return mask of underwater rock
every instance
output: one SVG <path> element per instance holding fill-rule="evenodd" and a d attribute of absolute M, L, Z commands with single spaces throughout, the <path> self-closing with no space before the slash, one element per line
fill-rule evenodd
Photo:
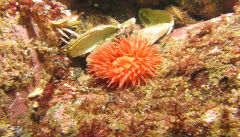
<path fill-rule="evenodd" d="M 173 77 L 168 80 L 163 80 L 161 89 L 166 94 L 165 90 L 169 89 L 170 87 L 174 89 L 176 83 L 180 84 L 179 91 L 175 94 L 185 101 L 178 103 L 179 113 L 183 113 L 180 117 L 178 124 L 186 126 L 185 128 L 177 127 L 182 130 L 177 132 L 182 135 L 186 134 L 190 135 L 215 136 L 240 136 L 237 132 L 240 124 L 235 115 L 239 108 L 237 106 L 240 104 L 235 102 L 240 99 L 237 99 L 239 96 L 239 83 L 238 76 L 240 67 L 232 62 L 234 62 L 239 59 L 240 55 L 239 48 L 239 38 L 240 34 L 239 31 L 240 27 L 238 23 L 239 21 L 239 15 L 237 14 L 230 13 L 210 20 L 174 30 L 173 32 L 158 42 L 162 47 L 161 52 L 165 53 L 163 60 L 164 63 L 160 72 L 163 78 Z M 186 107 L 191 102 L 195 105 L 192 111 Z M 202 130 L 202 127 L 195 127 L 196 123 L 203 125 L 207 128 Z M 155 98 L 161 97 L 162 93 L 156 93 Z M 194 119 L 195 123 L 190 121 Z M 183 81 L 182 85 L 179 81 Z M 186 88 L 182 86 L 186 84 Z M 183 112 L 179 112 L 181 108 Z M 172 90 L 168 90 L 169 93 Z M 184 113 L 184 107 L 186 109 Z"/>
<path fill-rule="evenodd" d="M 225 12 L 231 12 L 233 8 L 234 3 L 238 2 L 235 0 L 199 0 L 175 0 L 175 2 L 179 4 L 181 8 L 189 12 L 190 14 L 201 17 L 202 18 L 207 18 L 207 19 L 219 16 L 220 15 Z"/>
<path fill-rule="evenodd" d="M 58 45 L 49 45 L 46 41 L 46 36 L 40 37 L 46 33 L 39 32 L 40 35 L 34 35 L 27 31 L 29 28 L 39 28 L 33 21 L 32 27 L 26 26 L 26 20 L 21 24 L 18 19 L 5 12 L 15 11 L 13 9 L 1 10 L 0 26 L 1 42 L 0 67 L 0 136 L 59 136 L 57 137 L 70 136 L 74 137 L 83 136 L 161 136 L 165 137 L 174 136 L 202 136 L 206 137 L 219 136 L 240 136 L 239 131 L 240 123 L 239 119 L 240 79 L 240 64 L 239 66 L 240 56 L 240 17 L 237 5 L 236 6 L 235 13 L 221 15 L 220 17 L 194 24 L 187 27 L 177 29 L 160 40 L 156 42 L 158 45 L 162 63 L 156 71 L 156 77 L 150 81 L 147 86 L 141 86 L 135 89 L 112 89 L 105 87 L 99 86 L 102 81 L 98 83 L 88 76 L 85 71 L 84 60 L 69 60 L 66 55 L 61 54 L 58 50 Z M 28 96 L 34 89 L 40 85 L 44 90 L 35 94 L 34 98 L 28 98 Z M 72 71 L 78 67 L 80 68 L 76 74 Z M 58 36 L 53 37 L 55 44 L 58 39 Z M 30 0 L 21 0 L 21 2 L 33 2 Z M 44 28 L 50 24 L 47 20 Z M 43 1 L 52 3 L 54 1 Z M 30 32 L 36 32 L 34 29 Z"/>
<path fill-rule="evenodd" d="M 189 24 L 193 24 L 197 22 L 197 21 L 192 18 L 188 13 L 188 12 L 185 11 L 181 8 L 173 5 L 169 5 L 171 6 L 165 8 L 166 11 L 172 14 L 172 15 L 174 19 L 174 21 L 177 26 L 177 28 L 189 25 Z"/>
<path fill-rule="evenodd" d="M 155 7 L 165 5 L 170 2 L 166 1 L 168 0 L 135 0 L 135 2 L 136 2 L 138 6 L 143 7 Z"/>

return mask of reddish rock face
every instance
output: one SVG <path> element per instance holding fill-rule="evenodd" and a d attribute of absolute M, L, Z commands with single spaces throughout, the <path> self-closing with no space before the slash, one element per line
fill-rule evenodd
<path fill-rule="evenodd" d="M 9 17 L 19 9 L 11 9 L 10 7 L 18 6 L 13 1 L 7 9 L 8 15 L 1 16 L 0 23 L 1 28 L 0 35 L 1 46 L 0 55 L 1 66 L 0 73 L 0 136 L 42 136 L 46 137 L 61 136 L 161 136 L 239 136 L 239 125 L 240 71 L 239 59 L 240 51 L 240 18 L 239 14 L 228 14 L 182 28 L 176 29 L 157 43 L 161 57 L 161 66 L 155 71 L 157 76 L 149 81 L 149 85 L 143 85 L 133 89 L 115 89 L 103 87 L 86 73 L 85 58 L 68 59 L 66 55 L 58 51 L 57 36 L 50 37 L 53 41 L 49 42 L 48 32 L 56 34 L 47 21 L 36 24 L 38 18 L 34 17 L 32 27 L 27 24 L 22 25 L 16 17 Z M 123 64 L 122 68 L 128 68 L 132 58 L 122 58 L 123 60 L 117 60 L 114 64 Z M 28 98 L 29 93 L 37 87 L 42 89 L 43 93 L 32 98 Z M 29 0 L 23 0 L 19 3 L 36 7 L 40 4 L 30 5 L 35 1 Z M 42 1 L 54 7 L 55 1 Z M 37 27 L 39 31 L 34 36 L 35 28 L 28 31 L 28 27 L 33 28 Z M 26 11 L 31 12 L 27 9 L 22 9 L 25 16 Z M 5 10 L 1 9 L 1 15 L 5 14 Z M 53 15 L 54 14 L 42 15 L 40 17 Z M 54 12 L 58 9 L 56 4 Z M 39 10 L 31 10 L 35 13 Z"/>
<path fill-rule="evenodd" d="M 11 120 L 16 120 L 20 115 L 25 113 L 26 110 L 27 112 L 28 107 L 28 105 L 27 107 L 28 102 L 26 102 L 26 99 L 27 93 L 23 91 L 20 93 L 16 93 L 15 97 L 14 98 L 11 103 L 10 105 L 9 103 L 9 113 L 11 113 Z"/>

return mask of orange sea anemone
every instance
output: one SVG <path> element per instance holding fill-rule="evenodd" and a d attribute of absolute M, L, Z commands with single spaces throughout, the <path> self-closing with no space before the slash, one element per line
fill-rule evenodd
<path fill-rule="evenodd" d="M 134 36 L 127 37 L 123 37 L 119 39 L 116 39 L 112 42 L 106 43 L 102 45 L 94 52 L 87 57 L 88 73 L 93 76 L 97 79 L 107 79 L 108 87 L 112 86 L 113 87 L 117 87 L 120 89 L 126 87 L 138 87 L 142 83 L 147 84 L 147 79 L 153 76 L 157 66 L 161 63 L 159 53 L 156 45 L 151 46 L 146 39 L 139 38 Z"/>

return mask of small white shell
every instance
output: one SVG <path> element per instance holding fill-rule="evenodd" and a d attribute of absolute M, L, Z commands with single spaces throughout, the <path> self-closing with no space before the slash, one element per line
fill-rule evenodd
<path fill-rule="evenodd" d="M 34 89 L 35 90 L 31 92 L 28 96 L 28 98 L 34 98 L 42 95 L 42 94 L 44 90 L 43 88 L 39 87 L 38 87 Z"/>

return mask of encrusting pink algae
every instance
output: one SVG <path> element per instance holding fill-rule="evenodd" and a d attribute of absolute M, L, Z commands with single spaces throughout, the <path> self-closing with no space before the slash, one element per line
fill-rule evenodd
<path fill-rule="evenodd" d="M 178 28 L 158 41 L 154 46 L 146 44 L 144 40 L 134 37 L 132 33 L 127 31 L 127 35 L 106 45 L 100 46 L 87 57 L 70 58 L 60 50 L 60 35 L 50 22 L 65 18 L 63 11 L 66 7 L 58 1 L 36 0 L 17 0 L 1 1 L 0 14 L 0 49 L 0 136 L 38 136 L 51 137 L 56 136 L 61 137 L 66 136 L 77 137 L 134 136 L 166 136 L 181 137 L 192 136 L 196 137 L 229 136 L 239 136 L 240 123 L 239 119 L 240 79 L 240 29 L 239 2 L 234 4 L 234 12 L 222 15 L 215 18 L 190 25 L 186 27 Z M 82 12 L 78 20 L 82 23 L 77 28 L 85 30 L 85 26 L 91 27 L 97 25 L 96 20 L 103 24 L 107 24 L 106 17 L 103 13 L 99 15 L 92 11 L 101 9 L 101 7 L 81 9 L 81 11 L 88 11 L 85 16 Z M 126 57 L 121 56 L 117 44 L 130 45 L 135 42 L 134 46 L 146 47 L 146 53 L 127 51 Z M 108 68 L 110 73 L 112 67 L 116 67 L 116 72 L 125 69 L 131 72 L 129 76 L 124 76 L 115 77 L 106 70 L 102 70 L 106 65 L 105 56 L 112 60 L 112 66 Z M 107 78 L 110 87 L 102 86 L 94 77 L 102 79 Z M 128 15 L 139 8 L 134 5 L 134 1 L 130 1 L 132 6 Z M 107 53 L 111 52 L 111 56 L 101 55 L 103 51 Z M 143 74 L 138 67 L 147 69 Z M 121 9 L 115 8 L 108 10 L 121 11 Z M 135 57 L 136 52 L 144 56 Z M 94 5 L 87 2 L 83 4 L 90 6 Z M 89 19 L 90 14 L 94 15 L 94 19 Z M 119 1 L 120 6 L 127 1 Z M 138 74 L 144 75 L 144 78 L 140 79 Z M 136 59 L 144 59 L 149 57 L 143 62 Z M 140 28 L 136 23 L 135 28 Z M 148 63 L 148 65 L 142 65 L 142 63 Z M 125 77 L 129 80 L 121 80 Z M 101 73 L 96 72 L 100 69 Z M 97 67 L 93 65 L 101 65 Z"/>

